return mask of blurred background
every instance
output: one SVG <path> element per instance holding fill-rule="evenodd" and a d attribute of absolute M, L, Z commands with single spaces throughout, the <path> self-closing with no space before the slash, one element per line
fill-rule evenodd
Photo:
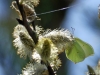
<path fill-rule="evenodd" d="M 100 3 L 100 0 L 41 0 L 39 6 L 35 8 L 37 14 L 49 11 L 54 10 L 65 7 L 72 6 L 74 6 L 70 8 L 65 10 L 52 13 L 38 16 L 41 18 L 41 23 L 40 23 L 45 29 L 48 28 L 54 29 L 59 27 L 68 29 L 74 36 L 79 38 L 90 44 L 94 49 L 95 54 L 94 55 L 87 58 L 83 61 L 79 63 L 75 64 L 66 58 L 64 53 L 60 55 L 61 59 L 63 63 L 61 68 L 58 71 L 58 75 L 86 75 L 87 69 L 87 65 L 91 65 L 89 66 L 94 67 L 96 66 L 98 61 L 100 58 L 100 20 L 98 17 L 98 7 Z M 27 62 L 30 62 L 27 60 L 22 59 L 17 55 L 16 50 L 15 48 L 14 48 L 12 43 L 13 39 L 12 35 L 13 29 L 17 24 L 16 18 L 18 18 L 18 14 L 13 10 L 10 8 L 12 0 L 0 0 L 0 75 L 16 75 L 21 73 L 21 69 L 24 67 Z M 75 29 L 73 33 L 72 27 L 73 28 Z"/>

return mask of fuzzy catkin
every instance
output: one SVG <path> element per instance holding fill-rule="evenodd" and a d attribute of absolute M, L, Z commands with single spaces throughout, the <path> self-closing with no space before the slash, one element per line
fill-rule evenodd
<path fill-rule="evenodd" d="M 34 7 L 34 4 L 33 6 L 31 1 L 24 0 L 26 1 L 22 1 L 23 8 L 25 12 L 26 17 L 28 22 L 31 22 L 37 17 L 36 14 Z M 15 11 L 17 11 L 21 20 L 22 20 L 22 17 L 17 5 L 16 1 L 13 1 L 11 6 L 14 10 L 15 8 Z"/>
<path fill-rule="evenodd" d="M 51 40 L 52 40 L 52 41 L 54 44 L 59 50 L 59 52 L 62 52 L 73 44 L 73 42 L 72 42 L 74 39 L 70 32 L 67 30 L 62 30 L 64 29 L 58 30 L 54 29 L 56 30 L 50 31 L 47 33 L 43 35 L 43 37 L 48 38 Z"/>
<path fill-rule="evenodd" d="M 27 58 L 25 57 L 28 57 L 26 56 L 33 57 L 29 55 L 32 55 L 33 49 L 35 45 L 34 42 L 28 33 L 25 27 L 19 24 L 14 28 L 14 30 L 13 35 L 14 39 L 13 43 L 16 49 L 17 48 L 18 49 L 17 52 L 20 56 L 21 57 Z"/>
<path fill-rule="evenodd" d="M 40 1 L 41 0 L 20 0 L 26 2 L 31 2 L 31 5 L 34 5 L 35 7 L 38 6 L 38 5 Z"/>
<path fill-rule="evenodd" d="M 46 38 L 43 38 L 39 40 L 38 43 L 35 48 L 40 55 L 42 60 L 46 63 L 47 63 L 50 57 L 51 51 L 51 44 L 52 44 L 50 40 Z"/>
<path fill-rule="evenodd" d="M 46 65 L 38 63 L 33 63 L 35 64 L 32 63 L 28 63 L 30 64 L 27 64 L 25 68 L 22 70 L 22 74 L 19 75 L 49 75 L 48 70 L 46 66 Z"/>

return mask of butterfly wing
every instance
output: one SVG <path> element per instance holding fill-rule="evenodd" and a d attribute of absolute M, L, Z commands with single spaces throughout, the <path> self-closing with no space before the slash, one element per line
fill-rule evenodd
<path fill-rule="evenodd" d="M 75 38 L 75 39 L 77 42 L 81 47 L 85 53 L 85 57 L 87 57 L 93 54 L 94 52 L 92 46 L 78 38 Z"/>

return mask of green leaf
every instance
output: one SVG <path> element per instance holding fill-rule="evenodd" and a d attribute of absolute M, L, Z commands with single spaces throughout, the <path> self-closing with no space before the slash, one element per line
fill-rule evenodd
<path fill-rule="evenodd" d="M 81 62 L 82 61 L 87 57 L 93 54 L 94 54 L 94 52 L 92 46 L 91 46 L 85 42 L 78 38 L 74 38 L 73 45 L 72 44 L 71 48 L 69 48 L 66 50 L 65 51 L 67 58 L 75 63 Z"/>

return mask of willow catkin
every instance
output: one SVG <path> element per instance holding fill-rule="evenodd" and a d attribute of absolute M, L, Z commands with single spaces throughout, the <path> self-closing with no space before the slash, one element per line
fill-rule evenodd
<path fill-rule="evenodd" d="M 17 52 L 20 56 L 21 57 L 22 57 L 26 58 L 27 56 L 31 57 L 29 56 L 33 54 L 31 54 L 33 51 L 33 49 L 35 45 L 34 42 L 28 33 L 25 27 L 19 24 L 14 28 L 14 30 L 13 35 L 14 39 L 13 43 L 16 49 L 17 48 L 18 49 Z"/>
<path fill-rule="evenodd" d="M 25 68 L 22 70 L 22 74 L 19 75 L 49 75 L 48 69 L 47 68 L 45 64 L 36 63 L 32 64 L 34 63 L 31 63 L 27 64 Z"/>
<path fill-rule="evenodd" d="M 43 37 L 48 38 L 51 40 L 52 40 L 53 44 L 58 48 L 60 54 L 61 51 L 62 52 L 73 44 L 73 42 L 72 42 L 74 39 L 71 33 L 67 30 L 61 29 L 62 30 L 58 29 L 54 29 L 56 30 L 45 32 L 47 33 L 43 34 Z"/>

